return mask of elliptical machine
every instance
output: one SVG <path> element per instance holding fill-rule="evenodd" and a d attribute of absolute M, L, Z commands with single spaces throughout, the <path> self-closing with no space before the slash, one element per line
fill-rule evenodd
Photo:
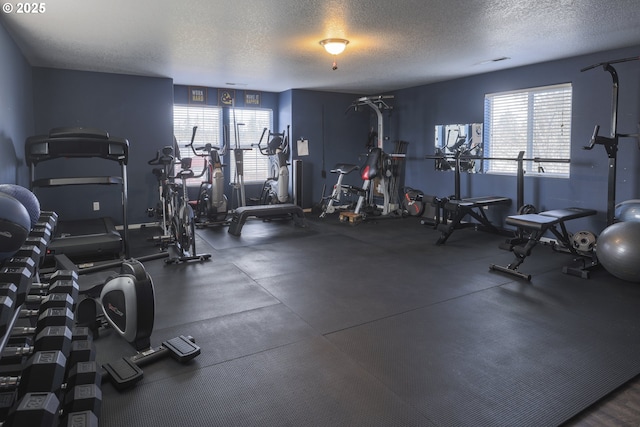
<path fill-rule="evenodd" d="M 290 125 L 287 129 L 281 133 L 268 132 L 269 128 L 264 128 L 260 139 L 257 146 L 262 155 L 268 156 L 269 160 L 269 176 L 263 185 L 259 201 L 259 204 L 263 205 L 289 203 L 289 164 L 288 160 L 289 156 L 289 133 Z M 263 147 L 262 143 L 266 133 L 268 141 Z"/>
<path fill-rule="evenodd" d="M 226 152 L 226 144 L 221 147 L 207 143 L 203 146 L 199 147 L 193 147 L 194 137 L 188 145 L 196 156 L 204 158 L 205 163 L 204 167 L 205 179 L 200 185 L 198 192 L 198 199 L 194 203 L 195 219 L 196 225 L 200 226 L 217 225 L 223 225 L 227 223 L 228 206 L 227 197 L 224 192 L 224 176 L 222 158 Z M 195 135 L 198 126 L 193 126 L 193 135 Z"/>

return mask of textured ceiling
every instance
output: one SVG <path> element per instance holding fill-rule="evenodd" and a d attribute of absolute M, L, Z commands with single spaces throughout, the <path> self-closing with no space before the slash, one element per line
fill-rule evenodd
<path fill-rule="evenodd" d="M 45 3 L 46 10 L 40 14 L 2 13 L 1 19 L 31 64 L 36 66 L 166 77 L 173 78 L 175 83 L 216 87 L 230 87 L 278 92 L 294 88 L 372 94 L 475 74 L 622 47 L 640 46 L 640 5 L 637 0 L 406 0 L 385 1 L 363 0 L 82 0 L 54 0 Z M 329 37 L 342 37 L 351 40 L 345 52 L 337 57 L 338 70 L 331 69 L 333 59 L 317 42 Z M 501 57 L 511 58 L 500 62 L 486 62 Z"/>

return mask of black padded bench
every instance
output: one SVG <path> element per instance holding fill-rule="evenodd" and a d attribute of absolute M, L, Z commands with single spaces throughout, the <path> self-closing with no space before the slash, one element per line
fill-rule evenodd
<path fill-rule="evenodd" d="M 500 231 L 490 222 L 485 213 L 484 209 L 490 206 L 501 205 L 508 205 L 512 202 L 510 198 L 498 196 L 484 196 L 481 197 L 447 200 L 442 205 L 442 211 L 441 220 L 437 225 L 437 230 L 441 232 L 441 236 L 437 240 L 436 244 L 440 245 L 444 244 L 451 234 L 457 229 L 472 226 L 482 225 L 488 230 L 496 233 Z M 461 221 L 468 215 L 479 221 L 477 223 L 468 223 L 462 224 Z M 446 220 L 446 211 L 451 214 L 450 220 Z"/>
<path fill-rule="evenodd" d="M 255 217 L 263 219 L 268 219 L 285 218 L 289 217 L 293 219 L 297 225 L 303 225 L 304 213 L 301 207 L 294 204 L 274 204 L 272 205 L 260 205 L 240 207 L 235 210 L 228 229 L 228 233 L 236 236 L 240 236 L 242 228 L 246 220 L 250 217 Z"/>
<path fill-rule="evenodd" d="M 525 258 L 531 254 L 532 250 L 537 244 L 546 232 L 551 232 L 556 238 L 559 246 L 578 256 L 582 256 L 572 245 L 571 236 L 568 232 L 565 225 L 567 221 L 594 215 L 598 212 L 591 209 L 572 207 L 571 208 L 552 210 L 534 214 L 515 215 L 507 217 L 505 223 L 516 227 L 529 233 L 528 238 L 514 244 L 510 244 L 506 249 L 511 250 L 515 256 L 514 261 L 506 267 L 494 264 L 490 264 L 490 269 L 507 273 L 526 280 L 530 280 L 532 275 L 519 272 L 518 267 L 523 263 Z M 577 274 L 584 278 L 588 278 L 588 272 L 584 269 L 574 271 L 565 266 L 563 273 Z"/>

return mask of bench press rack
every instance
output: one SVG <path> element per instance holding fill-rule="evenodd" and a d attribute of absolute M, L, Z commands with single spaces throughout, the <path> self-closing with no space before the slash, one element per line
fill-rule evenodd
<path fill-rule="evenodd" d="M 482 227 L 487 230 L 498 234 L 500 230 L 490 222 L 484 211 L 487 207 L 498 205 L 507 205 L 511 204 L 511 199 L 507 197 L 495 196 L 483 196 L 483 197 L 443 200 L 441 202 L 441 214 L 439 223 L 435 228 L 442 233 L 436 242 L 437 246 L 444 244 L 451 234 L 457 229 L 473 226 L 474 227 Z M 462 223 L 462 220 L 468 215 L 479 221 L 476 223 L 470 222 Z M 447 219 L 446 212 L 451 213 L 451 220 Z"/>
<path fill-rule="evenodd" d="M 516 207 L 518 214 L 528 213 L 534 208 L 530 205 L 524 205 L 524 161 L 531 161 L 537 163 L 569 163 L 570 159 L 556 159 L 535 157 L 529 158 L 524 157 L 525 151 L 520 151 L 517 158 L 470 156 L 459 155 L 455 156 L 455 194 L 451 199 L 439 198 L 430 199 L 432 205 L 437 208 L 438 212 L 434 227 L 442 233 L 436 244 L 444 244 L 455 229 L 467 226 L 482 226 L 490 231 L 498 233 L 502 231 L 490 223 L 483 210 L 494 205 L 507 205 L 512 202 L 508 197 L 496 196 L 488 196 L 472 198 L 460 198 L 460 167 L 461 161 L 480 160 L 517 161 L 517 200 Z M 466 215 L 472 216 L 479 223 L 460 223 Z M 445 156 L 433 155 L 426 155 L 426 159 L 444 160 Z M 453 212 L 453 218 L 448 223 L 446 216 L 446 211 Z"/>
<path fill-rule="evenodd" d="M 584 258 L 584 255 L 573 247 L 570 235 L 565 226 L 565 222 L 575 219 L 595 215 L 597 210 L 572 207 L 571 208 L 552 210 L 534 214 L 525 214 L 509 216 L 506 220 L 506 224 L 515 226 L 520 230 L 525 230 L 529 232 L 529 237 L 521 244 L 514 244 L 509 248 L 515 255 L 514 261 L 506 266 L 491 264 L 490 270 L 500 271 L 530 281 L 532 275 L 519 272 L 519 267 L 531 253 L 533 249 L 540 241 L 546 232 L 551 232 L 557 239 L 557 243 L 553 247 L 567 251 L 576 256 Z M 595 265 L 595 260 L 592 259 L 590 265 L 582 268 L 564 267 L 562 273 L 576 275 L 583 278 L 589 278 L 588 266 Z"/>

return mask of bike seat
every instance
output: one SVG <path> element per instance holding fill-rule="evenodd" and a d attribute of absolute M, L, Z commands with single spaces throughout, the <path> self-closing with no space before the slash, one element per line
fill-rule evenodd
<path fill-rule="evenodd" d="M 355 170 L 357 170 L 360 168 L 356 165 L 352 164 L 337 164 L 335 168 L 330 171 L 332 173 L 348 174 Z"/>

